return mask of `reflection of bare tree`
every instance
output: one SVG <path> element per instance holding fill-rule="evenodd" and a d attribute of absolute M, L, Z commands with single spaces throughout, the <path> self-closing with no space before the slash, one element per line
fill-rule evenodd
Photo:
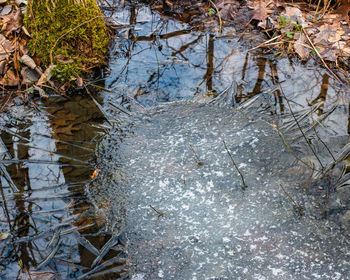
<path fill-rule="evenodd" d="M 209 92 L 213 90 L 213 80 L 214 62 L 214 35 L 210 34 L 208 39 L 207 54 L 207 71 L 204 77 L 207 83 L 207 89 Z"/>
<path fill-rule="evenodd" d="M 275 113 L 278 114 L 277 109 L 277 105 L 279 105 L 280 109 L 280 114 L 283 114 L 284 110 L 284 106 L 283 99 L 281 92 L 278 88 L 277 90 L 273 91 L 275 102 Z M 268 61 L 271 71 L 271 76 L 273 84 L 279 85 L 278 84 L 280 83 L 278 75 L 278 71 L 276 65 L 273 61 L 269 60 Z"/>
<path fill-rule="evenodd" d="M 32 211 L 33 204 L 25 200 L 30 196 L 31 186 L 29 175 L 29 167 L 23 167 L 23 163 L 15 163 L 6 167 L 7 172 L 10 177 L 13 184 L 15 185 L 19 192 L 16 196 L 17 198 L 11 205 L 8 215 L 8 219 L 13 225 L 9 224 L 9 227 L 14 235 L 19 237 L 23 237 L 29 234 L 31 229 L 37 231 L 35 223 L 31 218 L 30 214 Z M 28 147 L 19 144 L 20 139 L 15 143 L 13 136 L 5 132 L 1 132 L 1 138 L 3 139 L 9 153 L 16 158 L 23 159 L 28 157 Z M 36 264 L 31 244 L 20 243 L 15 248 L 14 253 L 18 259 L 22 260 L 24 267 L 28 268 L 32 264 Z M 19 135 L 25 138 L 30 138 L 30 133 L 28 129 L 29 125 L 27 124 L 18 126 Z M 6 200 L 5 195 L 2 199 Z M 0 188 L 4 188 L 3 184 Z"/>
<path fill-rule="evenodd" d="M 322 77 L 321 87 L 320 88 L 320 92 L 318 96 L 309 104 L 314 105 L 321 103 L 319 104 L 317 111 L 318 111 L 318 115 L 321 116 L 324 112 L 323 110 L 327 95 L 329 84 L 329 76 L 328 74 L 324 74 Z"/>

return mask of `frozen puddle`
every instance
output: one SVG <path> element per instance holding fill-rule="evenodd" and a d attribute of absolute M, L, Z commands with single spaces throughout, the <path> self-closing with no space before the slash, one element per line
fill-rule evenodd
<path fill-rule="evenodd" d="M 262 120 L 251 121 L 242 113 L 228 109 L 205 105 L 175 103 L 171 105 L 161 106 L 131 118 L 132 125 L 128 132 L 123 132 L 101 144 L 103 152 L 111 157 L 105 161 L 105 176 L 110 171 L 114 179 L 105 179 L 99 193 L 94 195 L 96 202 L 110 201 L 115 233 L 126 235 L 127 245 L 126 253 L 130 261 L 131 279 L 350 279 L 350 247 L 345 233 L 331 221 L 311 218 L 313 199 L 295 188 L 304 184 L 311 173 L 308 169 L 297 165 L 295 158 L 286 148 L 274 127 Z M 299 202 L 303 204 L 305 216 L 300 217 L 293 209 L 293 203 L 281 189 L 280 184 Z M 244 177 L 247 189 L 243 190 L 242 181 L 224 146 L 223 139 Z M 197 164 L 196 156 L 203 164 Z"/>

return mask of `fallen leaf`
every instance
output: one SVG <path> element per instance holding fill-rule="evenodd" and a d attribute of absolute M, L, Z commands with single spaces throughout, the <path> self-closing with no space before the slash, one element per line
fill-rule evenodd
<path fill-rule="evenodd" d="M 335 62 L 336 62 L 338 55 L 340 52 L 340 50 L 329 48 L 331 47 L 325 47 L 327 48 L 322 48 L 319 52 L 321 56 L 324 60 Z"/>
<path fill-rule="evenodd" d="M 293 22 L 291 23 L 298 23 L 300 24 L 305 22 L 305 20 L 301 11 L 301 10 L 295 7 L 286 7 L 286 11 L 283 14 Z"/>
<path fill-rule="evenodd" d="M 29 85 L 34 83 L 38 81 L 39 77 L 39 76 L 36 71 L 33 70 L 28 67 L 24 67 L 21 69 L 22 83 L 22 84 L 26 84 Z"/>
<path fill-rule="evenodd" d="M 1 16 L 0 18 L 3 25 L 1 30 L 7 38 L 12 32 L 17 30 L 21 28 L 22 24 L 21 23 L 22 15 L 21 10 L 17 7 L 15 7 L 10 14 Z"/>
<path fill-rule="evenodd" d="M 29 37 L 31 38 L 31 36 L 29 32 L 24 25 L 23 27 L 22 25 L 22 29 L 25 34 Z"/>
<path fill-rule="evenodd" d="M 9 233 L 0 233 L 0 240 L 4 240 L 8 238 L 9 237 Z"/>
<path fill-rule="evenodd" d="M 252 19 L 255 19 L 261 21 L 266 20 L 267 16 L 268 18 L 268 13 L 272 12 L 273 11 L 267 8 L 272 2 L 273 1 L 267 0 L 259 0 L 255 5 L 255 1 L 253 7 L 252 5 L 253 11 Z"/>
<path fill-rule="evenodd" d="M 2 10 L 0 14 L 0 16 L 4 16 L 10 14 L 10 13 L 12 10 L 13 6 L 12 5 L 8 5 L 6 6 L 5 6 Z"/>
<path fill-rule="evenodd" d="M 4 61 L 0 61 L 0 76 L 3 76 L 6 71 L 7 71 L 7 67 L 8 65 L 7 61 L 3 60 Z"/>
<path fill-rule="evenodd" d="M 8 70 L 5 74 L 3 78 L 0 81 L 0 85 L 6 86 L 10 86 L 10 87 L 14 86 L 18 86 L 20 81 L 19 82 L 19 77 L 15 75 L 15 74 L 12 70 Z"/>
<path fill-rule="evenodd" d="M 314 42 L 317 44 L 321 44 L 334 43 L 342 39 L 341 38 L 341 37 L 345 32 L 341 27 L 339 22 L 335 22 L 332 24 L 325 24 L 321 26 L 318 28 L 319 32 L 320 33 L 315 34 L 315 38 Z"/>
<path fill-rule="evenodd" d="M 34 84 L 33 88 L 38 91 L 39 95 L 42 97 L 47 99 L 48 97 L 48 96 L 44 90 L 42 88 L 35 85 Z"/>
<path fill-rule="evenodd" d="M 92 175 L 91 176 L 92 179 L 95 179 L 97 177 L 101 170 L 97 169 L 95 170 L 94 170 Z"/>
<path fill-rule="evenodd" d="M 295 52 L 299 55 L 302 60 L 306 59 L 309 57 L 310 53 L 309 49 L 306 46 L 305 48 L 306 42 L 306 38 L 304 34 L 301 34 L 301 36 L 299 32 L 297 34 L 296 32 L 296 37 L 298 37 L 298 38 L 294 44 L 294 48 Z"/>
<path fill-rule="evenodd" d="M 9 57 L 10 54 L 14 51 L 14 47 L 11 41 L 7 39 L 6 38 L 6 37 L 1 34 L 0 35 L 0 61 L 5 60 Z"/>
<path fill-rule="evenodd" d="M 83 80 L 81 77 L 77 77 L 76 82 L 79 87 L 82 87 L 84 85 Z"/>
<path fill-rule="evenodd" d="M 61 54 L 58 55 L 54 58 L 59 62 L 63 64 L 69 64 L 74 62 L 74 60 L 70 58 L 68 58 Z"/>
<path fill-rule="evenodd" d="M 232 20 L 236 11 L 240 6 L 240 4 L 238 1 L 234 0 L 221 0 L 216 3 L 217 8 L 220 10 L 220 14 L 223 19 L 226 20 Z"/>
<path fill-rule="evenodd" d="M 37 65 L 36 64 L 33 59 L 29 56 L 28 55 L 24 55 L 20 58 L 21 60 L 21 62 L 32 69 L 35 69 Z"/>
<path fill-rule="evenodd" d="M 51 71 L 55 66 L 56 65 L 53 65 L 49 66 L 41 76 L 38 81 L 37 84 L 37 86 L 39 86 L 45 83 L 51 79 Z"/>
<path fill-rule="evenodd" d="M 22 21 L 22 13 L 20 8 L 16 7 L 15 7 L 10 14 L 2 16 L 0 18 L 3 25 L 1 29 L 1 30 L 7 38 L 12 32 L 17 30 L 21 28 L 22 26 L 21 19 Z"/>

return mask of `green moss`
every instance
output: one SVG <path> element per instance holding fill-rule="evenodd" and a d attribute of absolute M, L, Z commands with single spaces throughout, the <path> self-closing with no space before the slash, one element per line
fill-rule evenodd
<path fill-rule="evenodd" d="M 28 44 L 30 54 L 41 58 L 42 67 L 48 67 L 51 63 L 57 65 L 57 70 L 53 72 L 56 76 L 60 73 L 69 80 L 69 75 L 77 76 L 91 68 L 100 65 L 104 63 L 104 57 L 107 51 L 108 39 L 108 35 L 102 14 L 95 0 L 30 0 L 28 4 L 24 20 L 25 25 L 32 37 Z M 62 64 L 57 57 L 59 55 L 74 61 L 68 64 Z"/>

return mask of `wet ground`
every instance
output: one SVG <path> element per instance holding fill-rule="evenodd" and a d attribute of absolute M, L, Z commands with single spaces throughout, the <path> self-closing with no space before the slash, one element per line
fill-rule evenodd
<path fill-rule="evenodd" d="M 97 182 L 108 185 L 113 178 L 104 177 L 94 181 L 90 176 L 96 168 L 95 148 L 111 127 L 118 127 L 117 119 L 123 120 L 128 118 L 127 114 L 113 107 L 110 103 L 122 106 L 128 112 L 136 113 L 168 101 L 192 100 L 196 102 L 207 102 L 215 98 L 222 98 L 226 104 L 236 108 L 244 103 L 253 116 L 258 110 L 289 134 L 295 149 L 308 149 L 295 122 L 295 117 L 311 143 L 316 142 L 315 151 L 319 156 L 321 163 L 313 156 L 307 160 L 319 168 L 334 170 L 326 182 L 315 183 L 318 174 L 314 174 L 307 192 L 312 195 L 319 195 L 326 211 L 318 210 L 313 213 L 306 212 L 303 216 L 312 214 L 322 227 L 327 222 L 326 217 L 337 225 L 334 242 L 340 242 L 347 233 L 349 224 L 347 177 L 344 173 L 342 161 L 346 162 L 349 127 L 349 98 L 348 90 L 339 86 L 326 72 L 311 61 L 303 64 L 294 59 L 282 58 L 256 51 L 248 52 L 249 48 L 259 44 L 260 38 L 252 32 L 241 36 L 233 26 L 226 26 L 221 35 L 213 29 L 202 30 L 199 23 L 192 25 L 151 11 L 148 6 L 138 5 L 123 6 L 116 2 L 111 4 L 120 8 L 105 7 L 106 13 L 121 24 L 115 23 L 118 30 L 111 52 L 111 59 L 102 84 L 107 90 L 88 94 L 84 91 L 73 97 L 51 97 L 47 100 L 35 101 L 32 107 L 16 105 L 1 112 L 1 198 L 0 227 L 1 234 L 0 249 L 0 278 L 5 279 L 74 279 L 78 278 L 107 279 L 127 278 L 132 264 L 127 250 L 128 238 L 123 232 L 123 220 L 117 217 L 123 214 L 110 212 L 113 207 L 106 202 L 96 203 L 92 198 L 91 188 Z M 344 252 L 342 270 L 326 269 L 327 279 L 348 279 L 348 257 Z M 284 205 L 296 225 L 300 217 L 293 209 L 293 204 L 281 190 Z M 331 157 L 325 146 L 331 147 L 335 157 L 342 152 L 336 168 L 326 163 Z M 106 163 L 114 159 L 104 154 Z M 336 271 L 339 275 L 327 274 L 327 271 Z M 290 168 L 288 172 L 301 172 L 296 169 Z M 148 214 L 155 214 L 151 208 Z M 251 104 L 245 103 L 256 100 Z"/>

